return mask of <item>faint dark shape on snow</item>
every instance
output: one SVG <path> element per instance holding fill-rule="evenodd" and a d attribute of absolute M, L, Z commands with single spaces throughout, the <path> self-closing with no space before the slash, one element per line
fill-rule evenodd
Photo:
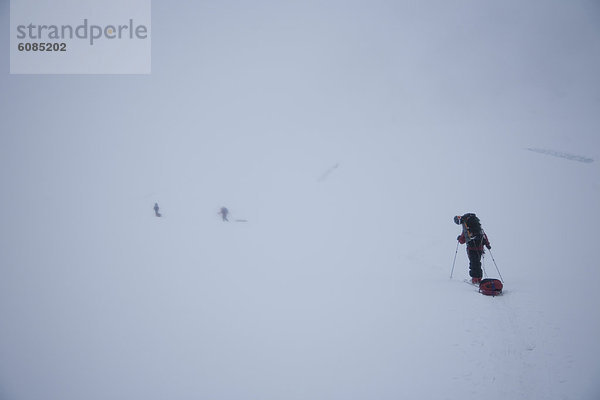
<path fill-rule="evenodd" d="M 531 148 L 527 148 L 527 150 L 534 152 L 553 156 L 563 158 L 570 160 L 586 163 L 593 163 L 594 159 L 586 157 L 563 152 L 556 151 L 548 149 Z"/>
<path fill-rule="evenodd" d="M 330 174 L 336 169 L 339 167 L 339 163 L 338 163 L 331 167 L 322 174 L 318 180 L 318 182 L 322 182 L 327 179 Z"/>

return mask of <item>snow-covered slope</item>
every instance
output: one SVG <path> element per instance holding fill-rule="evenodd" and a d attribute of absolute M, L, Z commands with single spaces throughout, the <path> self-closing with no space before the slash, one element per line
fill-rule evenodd
<path fill-rule="evenodd" d="M 4 217 L 0 230 L 0 400 L 182 399 L 490 399 L 553 399 L 592 400 L 600 398 L 600 329 L 597 238 L 600 198 L 597 85 L 600 56 L 588 3 L 508 2 L 505 10 L 473 1 L 460 4 L 332 4 L 257 2 L 255 6 L 189 5 L 184 9 L 153 3 L 153 76 L 142 77 L 0 77 L 11 98 L 3 98 L 0 158 L 1 207 Z M 494 258 L 505 281 L 505 295 L 487 298 L 466 283 L 467 259 L 463 245 L 458 250 L 453 280 L 450 275 L 459 230 L 451 218 L 467 212 L 477 212 L 490 239 Z M 483 263 L 488 276 L 499 277 L 489 253 Z M 231 209 L 231 223 L 222 222 L 217 213 L 222 205 Z M 163 218 L 154 218 L 153 203 L 159 202 Z M 202 52 L 181 52 L 196 45 Z"/>
<path fill-rule="evenodd" d="M 382 145 L 371 162 L 339 153 L 340 167 L 324 182 L 317 181 L 328 160 L 309 162 L 301 157 L 253 171 L 247 184 L 257 191 L 233 198 L 232 217 L 248 219 L 248 223 L 223 223 L 203 195 L 214 188 L 171 187 L 150 196 L 133 190 L 122 194 L 120 208 L 64 213 L 59 217 L 42 213 L 36 217 L 49 232 L 29 232 L 32 251 L 4 251 L 3 259 L 15 268 L 6 269 L 2 291 L 3 339 L 2 387 L 6 398 L 268 398 L 454 398 L 529 399 L 593 398 L 598 392 L 598 350 L 595 340 L 600 334 L 600 321 L 592 283 L 600 278 L 595 260 L 593 230 L 600 222 L 595 206 L 600 199 L 597 163 L 585 164 L 534 154 L 519 148 L 473 147 L 484 161 L 479 188 L 471 198 L 457 156 L 441 157 L 428 174 L 419 173 L 417 158 L 427 157 L 428 147 L 393 149 Z M 449 278 L 458 230 L 451 216 L 468 211 L 478 212 L 492 241 L 494 257 L 506 282 L 504 297 L 486 298 L 464 282 L 467 258 L 461 246 L 453 280 Z M 152 202 L 162 200 L 163 219 L 153 217 Z M 485 268 L 489 276 L 498 277 L 491 259 L 485 258 Z M 481 203 L 481 207 L 460 207 L 471 202 Z M 512 175 L 510 182 L 502 182 L 503 173 Z M 49 230 L 62 225 L 59 236 Z"/>

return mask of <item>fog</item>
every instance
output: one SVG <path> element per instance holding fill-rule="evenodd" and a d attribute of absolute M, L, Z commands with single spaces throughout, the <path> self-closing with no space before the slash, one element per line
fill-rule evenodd
<path fill-rule="evenodd" d="M 353 1 L 152 3 L 152 75 L 9 75 L 9 36 L 0 41 L 4 61 L 0 78 L 0 208 L 5 216 L 0 228 L 0 398 L 10 400 L 59 399 L 396 399 L 400 398 L 597 399 L 600 395 L 599 299 L 591 283 L 599 278 L 595 234 L 600 222 L 599 138 L 600 114 L 600 7 L 596 1 L 486 1 Z M 491 299 L 462 282 L 468 273 L 464 246 L 459 247 L 453 279 L 449 279 L 459 231 L 452 217 L 476 211 L 493 246 L 483 261 L 487 276 L 505 278 L 505 295 Z M 1 26 L 9 27 L 9 3 L 0 3 Z M 232 211 L 229 224 L 216 215 L 222 205 Z M 152 207 L 158 201 L 163 218 L 155 218 Z"/>

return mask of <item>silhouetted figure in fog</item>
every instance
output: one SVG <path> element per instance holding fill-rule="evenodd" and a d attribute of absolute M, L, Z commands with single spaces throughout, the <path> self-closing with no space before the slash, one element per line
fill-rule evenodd
<path fill-rule="evenodd" d="M 226 222 L 230 222 L 229 221 L 227 217 L 229 213 L 229 210 L 225 207 L 221 207 L 219 214 L 222 216 L 222 220 Z"/>
<path fill-rule="evenodd" d="M 160 217 L 162 216 L 160 212 L 159 213 L 159 208 L 158 203 L 155 203 L 154 208 L 155 215 L 156 217 Z"/>

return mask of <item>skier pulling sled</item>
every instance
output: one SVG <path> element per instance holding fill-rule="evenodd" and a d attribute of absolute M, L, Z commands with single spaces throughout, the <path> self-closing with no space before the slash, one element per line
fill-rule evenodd
<path fill-rule="evenodd" d="M 483 275 L 481 259 L 485 251 L 484 247 L 491 251 L 491 246 L 487 236 L 483 230 L 479 218 L 473 213 L 468 213 L 461 216 L 454 216 L 454 222 L 458 225 L 462 225 L 462 232 L 457 238 L 457 251 L 458 249 L 458 244 L 466 244 L 466 248 L 469 261 L 469 274 L 471 278 L 470 283 L 479 287 L 479 292 L 485 295 L 489 295 L 494 296 L 502 294 L 503 284 L 501 280 L 490 278 L 483 279 Z M 455 268 L 453 263 L 452 271 Z M 456 253 L 454 260 L 456 260 Z"/>
<path fill-rule="evenodd" d="M 221 215 L 223 223 L 224 222 L 228 222 L 230 221 L 228 217 L 230 213 L 228 209 L 227 208 L 223 206 L 217 214 L 220 215 Z M 248 220 L 239 218 L 234 220 L 235 222 L 242 223 L 248 222 Z"/>

